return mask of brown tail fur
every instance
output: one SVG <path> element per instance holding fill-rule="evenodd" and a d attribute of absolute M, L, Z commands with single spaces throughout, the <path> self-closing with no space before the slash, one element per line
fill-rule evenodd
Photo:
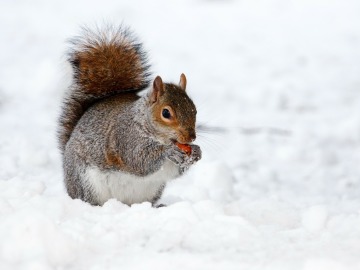
<path fill-rule="evenodd" d="M 71 40 L 72 47 L 69 53 L 69 61 L 73 68 L 73 83 L 70 87 L 68 95 L 64 101 L 61 114 L 59 136 L 60 148 L 63 152 L 66 145 L 76 124 L 86 110 L 98 100 L 127 91 L 139 91 L 145 88 L 149 85 L 149 67 L 146 56 L 142 48 L 142 44 L 138 42 L 127 28 L 120 27 L 118 28 L 107 27 L 107 28 L 94 31 L 84 27 L 82 35 Z"/>

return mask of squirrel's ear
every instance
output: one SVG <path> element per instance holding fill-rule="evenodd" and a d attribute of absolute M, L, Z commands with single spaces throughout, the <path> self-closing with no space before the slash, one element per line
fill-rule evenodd
<path fill-rule="evenodd" d="M 154 103 L 156 102 L 161 95 L 163 95 L 164 91 L 164 87 L 163 82 L 160 76 L 157 76 L 154 81 L 153 83 L 153 87 L 151 95 L 151 102 Z"/>
<path fill-rule="evenodd" d="M 181 89 L 185 91 L 186 90 L 186 86 L 187 82 L 185 74 L 182 73 L 180 77 L 180 80 L 179 85 Z"/>

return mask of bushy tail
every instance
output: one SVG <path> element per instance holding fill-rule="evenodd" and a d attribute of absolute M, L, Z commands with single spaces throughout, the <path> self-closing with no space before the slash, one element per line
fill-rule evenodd
<path fill-rule="evenodd" d="M 60 148 L 63 152 L 75 126 L 85 111 L 93 104 L 99 100 L 122 92 L 131 91 L 139 91 L 145 88 L 149 85 L 149 67 L 146 56 L 142 48 L 142 44 L 138 42 L 127 28 L 119 27 L 120 28 L 107 27 L 104 29 L 97 29 L 95 32 L 85 27 L 81 36 L 75 38 L 70 41 L 72 45 L 68 59 L 73 68 L 73 82 L 67 95 L 64 100 L 60 120 L 59 138 Z"/>

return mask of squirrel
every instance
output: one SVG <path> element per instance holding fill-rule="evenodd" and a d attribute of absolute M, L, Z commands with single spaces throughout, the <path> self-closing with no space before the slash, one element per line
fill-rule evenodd
<path fill-rule="evenodd" d="M 187 93 L 186 88 L 187 81 L 185 75 L 181 74 L 179 84 L 165 83 L 159 75 L 152 81 L 147 56 L 142 45 L 128 28 L 120 27 L 92 30 L 84 27 L 82 35 L 74 38 L 70 41 L 72 45 L 68 54 L 68 60 L 72 67 L 72 82 L 64 99 L 59 122 L 58 138 L 63 161 L 64 180 L 67 192 L 72 199 L 78 198 L 93 205 L 103 205 L 107 200 L 114 198 L 127 205 L 149 201 L 154 206 L 161 196 L 167 182 L 182 175 L 191 165 L 201 159 L 201 150 L 199 146 L 191 143 L 197 138 L 195 129 L 197 109 Z M 184 150 L 184 145 L 192 151 Z"/>

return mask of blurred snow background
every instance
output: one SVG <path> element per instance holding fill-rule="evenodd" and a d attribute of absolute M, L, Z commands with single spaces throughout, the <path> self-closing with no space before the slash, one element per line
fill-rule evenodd
<path fill-rule="evenodd" d="M 360 269 L 360 2 L 355 0 L 339 1 L 301 0 L 185 1 L 14 1 L 1 1 L 0 8 L 0 269 L 249 269 L 302 269 L 307 270 Z M 169 204 L 167 208 L 153 209 L 148 202 L 130 207 L 111 200 L 102 207 L 93 207 L 78 200 L 72 200 L 67 196 L 62 183 L 62 173 L 55 133 L 60 103 L 70 70 L 65 63 L 66 39 L 77 34 L 81 24 L 94 25 L 101 22 L 124 23 L 131 26 L 149 51 L 154 73 L 162 76 L 164 80 L 177 82 L 182 71 L 187 75 L 189 92 L 198 106 L 199 122 L 217 128 L 211 132 L 199 134 L 198 144 L 203 147 L 203 159 L 186 176 L 171 183 L 166 190 L 162 201 Z"/>

